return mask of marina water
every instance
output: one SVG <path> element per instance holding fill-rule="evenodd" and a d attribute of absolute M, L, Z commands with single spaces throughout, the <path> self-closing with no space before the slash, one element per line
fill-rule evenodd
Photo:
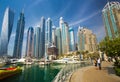
<path fill-rule="evenodd" d="M 55 65 L 51 64 L 49 65 L 44 65 L 46 66 L 42 65 L 25 65 L 22 67 L 23 69 L 22 73 L 14 75 L 14 76 L 7 78 L 1 81 L 0 82 L 51 82 L 60 70 L 60 69 L 64 67 L 64 65 Z"/>

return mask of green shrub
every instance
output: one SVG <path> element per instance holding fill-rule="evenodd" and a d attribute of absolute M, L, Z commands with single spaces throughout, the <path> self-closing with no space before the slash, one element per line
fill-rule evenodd
<path fill-rule="evenodd" d="M 120 68 L 119 67 L 115 67 L 115 71 L 116 75 L 120 76 Z"/>

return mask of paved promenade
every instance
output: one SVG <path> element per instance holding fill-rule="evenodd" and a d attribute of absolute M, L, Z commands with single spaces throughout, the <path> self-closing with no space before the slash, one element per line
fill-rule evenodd
<path fill-rule="evenodd" d="M 69 82 L 120 82 L 120 77 L 116 76 L 114 71 L 113 68 L 112 64 L 108 62 L 102 62 L 102 69 L 101 70 L 97 69 L 93 66 L 86 67 L 78 70 L 74 72 L 70 78 Z"/>

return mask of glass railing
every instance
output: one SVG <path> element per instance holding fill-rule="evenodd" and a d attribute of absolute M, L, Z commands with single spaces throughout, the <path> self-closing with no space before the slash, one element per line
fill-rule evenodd
<path fill-rule="evenodd" d="M 65 82 L 72 73 L 78 69 L 84 67 L 92 65 L 92 62 L 88 60 L 84 61 L 79 62 L 81 63 L 68 64 L 66 64 L 65 67 L 60 70 L 60 71 L 53 80 L 52 82 Z"/>

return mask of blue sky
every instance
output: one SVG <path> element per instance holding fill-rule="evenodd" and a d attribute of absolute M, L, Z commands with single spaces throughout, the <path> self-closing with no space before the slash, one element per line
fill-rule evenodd
<path fill-rule="evenodd" d="M 64 21 L 68 22 L 69 25 L 73 27 L 74 27 L 75 33 L 77 30 L 77 28 L 80 24 L 80 26 L 84 26 L 93 31 L 97 36 L 98 41 L 99 41 L 104 38 L 105 34 L 105 31 L 102 19 L 102 13 L 101 11 L 107 2 L 107 0 L 0 0 L 0 33 L 1 31 L 2 23 L 5 9 L 7 8 L 5 7 L 10 7 L 15 13 L 14 24 L 12 33 L 11 38 L 9 44 L 9 54 L 11 55 L 13 51 L 14 41 L 16 28 L 17 26 L 17 21 L 19 17 L 20 12 L 24 9 L 25 19 L 25 29 L 23 45 L 23 51 L 22 49 L 23 55 L 25 51 L 26 39 L 26 35 L 28 27 L 32 26 L 34 27 L 39 26 L 40 22 L 40 18 L 43 16 L 47 19 L 49 16 L 52 20 L 54 25 L 58 27 L 59 25 L 59 18 L 62 16 L 64 19 Z M 120 1 L 118 0 L 114 0 L 115 1 Z M 109 1 L 113 1 L 113 0 L 109 0 Z"/>

